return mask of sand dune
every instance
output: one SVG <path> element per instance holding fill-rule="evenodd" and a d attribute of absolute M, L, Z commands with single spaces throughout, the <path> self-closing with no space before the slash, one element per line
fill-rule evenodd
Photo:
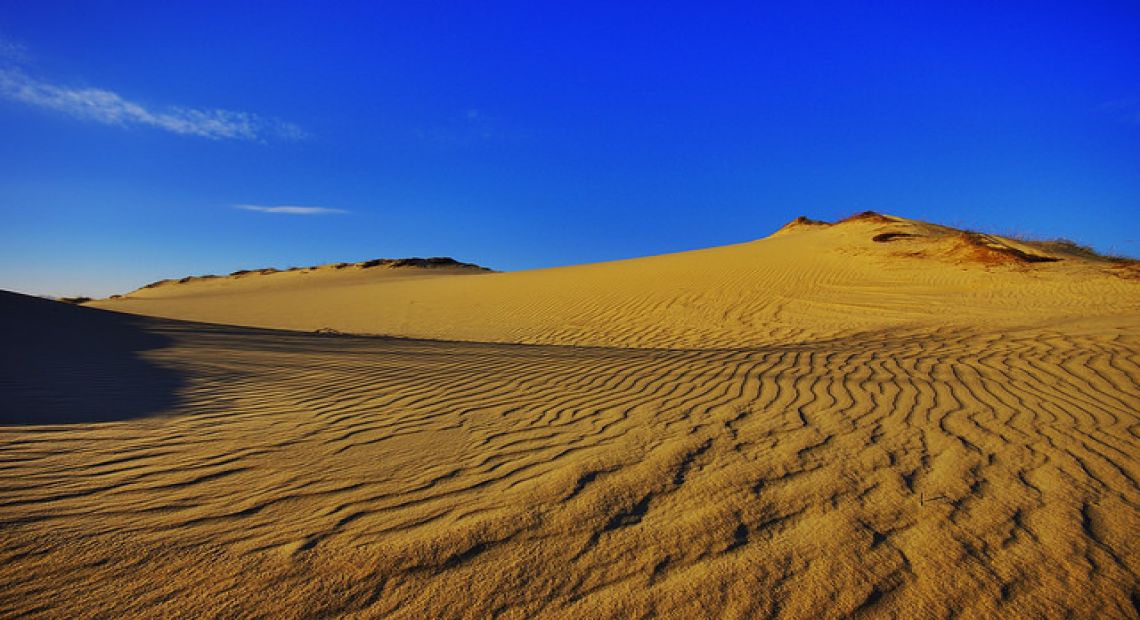
<path fill-rule="evenodd" d="M 1089 315 L 1134 314 L 1140 312 L 1140 289 L 1125 266 L 1060 251 L 1046 252 L 998 237 L 968 238 L 958 231 L 911 220 L 872 215 L 830 226 L 792 223 L 773 236 L 750 243 L 639 259 L 524 272 L 415 277 L 425 270 L 325 271 L 225 279 L 138 290 L 120 299 L 95 302 L 95 307 L 187 320 L 309 331 L 330 327 L 343 332 L 468 341 L 605 346 L 720 348 L 810 341 L 890 328 L 920 329 L 953 325 L 1021 325 Z M 1061 261 L 1025 262 L 986 243 Z M 873 239 L 891 233 L 901 235 L 883 243 Z"/>
<path fill-rule="evenodd" d="M 899 219 L 867 216 L 836 225 L 795 222 L 770 238 L 742 245 L 611 263 L 507 274 L 324 270 L 169 284 L 96 304 L 121 311 L 245 326 L 209 325 L 119 314 L 8 295 L 0 296 L 6 357 L 4 426 L 0 428 L 0 616 L 439 617 L 1135 617 L 1140 596 L 1140 461 L 1140 285 L 1129 265 L 1097 259 L 1069 246 L 1029 244 Z M 94 419 L 69 419 L 76 400 L 101 400 L 108 408 Z M 425 340 L 286 332 L 254 327 L 396 334 Z M 147 372 L 158 378 L 133 400 L 123 391 Z"/>

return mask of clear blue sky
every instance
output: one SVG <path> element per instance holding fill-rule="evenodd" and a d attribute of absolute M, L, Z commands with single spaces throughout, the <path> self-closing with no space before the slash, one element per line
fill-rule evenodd
<path fill-rule="evenodd" d="M 164 277 L 386 257 L 448 255 L 506 271 L 614 259 L 740 242 L 763 236 L 799 214 L 830 219 L 866 209 L 988 230 L 1070 238 L 1118 253 L 1140 255 L 1140 2 L 1007 3 L 791 3 L 784 7 L 721 3 L 459 3 L 283 3 L 51 2 L 0 3 L 0 288 L 39 294 L 106 295 Z"/>

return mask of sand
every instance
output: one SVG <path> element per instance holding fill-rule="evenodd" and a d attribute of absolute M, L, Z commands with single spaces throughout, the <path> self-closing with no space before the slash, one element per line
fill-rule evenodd
<path fill-rule="evenodd" d="M 5 352 L 0 396 L 0 616 L 102 617 L 782 617 L 1136 617 L 1139 598 L 1140 282 L 1128 264 L 1100 260 L 1068 246 L 1041 246 L 876 215 L 830 226 L 801 222 L 753 243 L 635 260 L 518 273 L 445 273 L 421 269 L 324 269 L 168 284 L 93 304 L 133 315 L 0 294 Z M 313 334 L 320 328 L 401 338 Z"/>
<path fill-rule="evenodd" d="M 94 307 L 185 320 L 307 331 L 329 328 L 344 332 L 465 341 L 651 348 L 734 348 L 824 340 L 883 330 L 1022 326 L 1091 315 L 1135 315 L 1140 308 L 1136 272 L 1130 276 L 1113 264 L 1057 253 L 1064 261 L 1027 263 L 978 245 L 966 244 L 957 231 L 910 220 L 872 216 L 832 226 L 792 224 L 771 237 L 744 244 L 623 261 L 511 273 L 466 272 L 449 277 L 433 270 L 321 270 L 257 277 L 227 278 L 138 290 L 121 299 L 95 302 Z M 917 235 L 884 242 L 873 242 L 875 236 L 890 232 Z"/>

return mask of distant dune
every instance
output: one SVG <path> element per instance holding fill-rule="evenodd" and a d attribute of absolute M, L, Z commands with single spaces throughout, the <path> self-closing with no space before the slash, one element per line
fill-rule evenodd
<path fill-rule="evenodd" d="M 1140 285 L 1135 262 L 1105 258 L 1066 242 L 1027 242 L 875 214 L 863 214 L 832 225 L 800 218 L 765 239 L 732 246 L 616 262 L 511 273 L 449 263 L 358 264 L 172 281 L 83 307 L 0 293 L 0 340 L 5 344 L 0 393 L 0 617 L 533 618 L 1136 618 L 1140 601 Z"/>
<path fill-rule="evenodd" d="M 313 269 L 266 275 L 242 275 L 140 289 L 118 299 L 92 302 L 94 307 L 186 320 L 309 331 L 327 328 L 343 332 L 471 341 L 612 346 L 710 348 L 750 346 L 843 337 L 867 331 L 977 325 L 1025 325 L 1095 315 L 1140 313 L 1139 272 L 1134 263 L 1104 259 L 1073 245 L 1033 244 L 877 214 L 864 214 L 833 225 L 798 219 L 768 238 L 737 245 L 637 259 L 513 273 L 490 273 L 470 268 Z"/>

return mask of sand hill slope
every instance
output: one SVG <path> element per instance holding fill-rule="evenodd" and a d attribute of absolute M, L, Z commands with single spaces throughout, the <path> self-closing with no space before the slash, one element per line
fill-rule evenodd
<path fill-rule="evenodd" d="M 468 341 L 681 348 L 723 348 L 815 340 L 885 329 L 922 329 L 952 325 L 1023 325 L 1091 315 L 1135 314 L 1140 312 L 1139 272 L 1061 246 L 1033 247 L 1000 237 L 977 235 L 911 220 L 868 214 L 832 226 L 797 220 L 769 238 L 738 245 L 638 259 L 523 272 L 438 275 L 442 271 L 331 269 L 258 277 L 224 278 L 138 290 L 120 299 L 95 302 L 96 307 L 155 316 L 238 325 L 310 331 L 327 328 L 345 332 Z"/>
<path fill-rule="evenodd" d="M 280 331 L 139 317 L 0 293 L 0 336 L 6 344 L 0 395 L 0 616 L 64 617 L 882 618 L 1135 617 L 1140 599 L 1140 293 L 1126 266 L 1099 260 L 1067 246 L 1040 247 L 907 221 L 866 217 L 834 226 L 797 222 L 771 238 L 743 245 L 616 263 L 512 274 L 437 275 L 291 274 L 296 282 L 278 287 L 271 276 L 155 287 L 106 306 L 309 330 L 324 327 L 489 340 L 653 345 L 659 348 L 414 340 Z M 395 309 L 431 300 L 433 306 L 394 317 Z"/>

